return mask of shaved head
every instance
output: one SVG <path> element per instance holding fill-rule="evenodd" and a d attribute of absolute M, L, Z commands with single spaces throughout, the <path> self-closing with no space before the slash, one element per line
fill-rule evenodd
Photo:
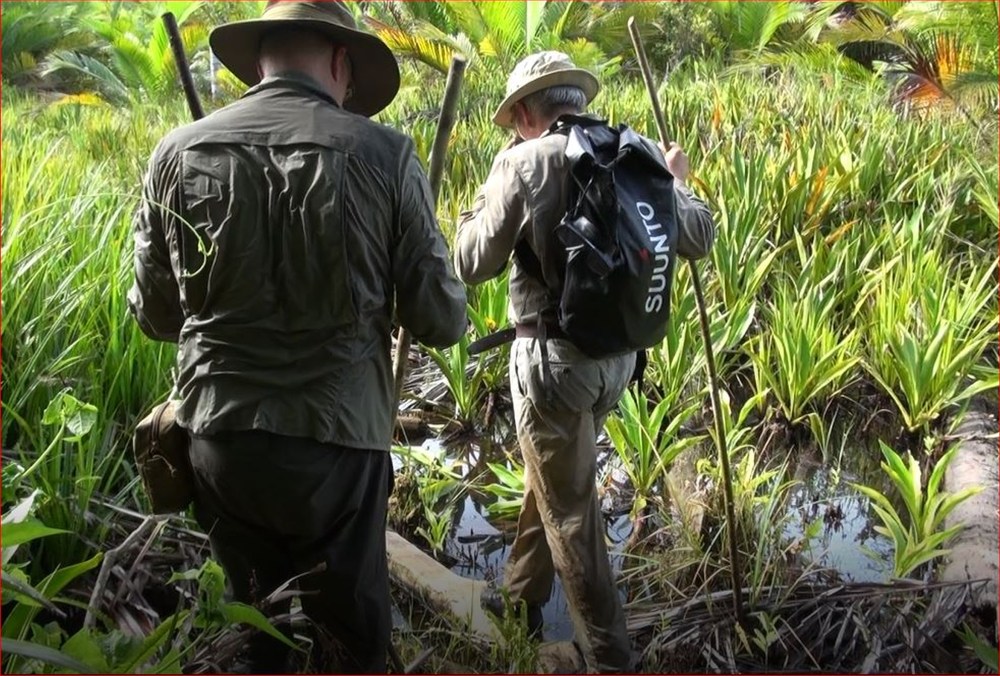
<path fill-rule="evenodd" d="M 259 68 L 261 77 L 269 77 L 285 72 L 297 72 L 308 76 L 317 82 L 341 105 L 349 95 L 351 84 L 351 70 L 346 48 L 337 44 L 329 37 L 317 31 L 294 27 L 290 28 L 280 28 L 270 31 L 262 38 L 259 51 Z"/>

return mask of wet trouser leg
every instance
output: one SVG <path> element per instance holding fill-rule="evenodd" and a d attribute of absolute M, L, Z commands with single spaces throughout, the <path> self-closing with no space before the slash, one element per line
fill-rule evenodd
<path fill-rule="evenodd" d="M 543 384 L 538 347 L 535 340 L 517 340 L 512 351 L 511 380 L 518 436 L 525 463 L 527 492 L 505 581 L 513 599 L 543 604 L 551 590 L 553 572 L 558 572 L 562 581 L 578 641 L 590 670 L 606 673 L 631 669 L 631 647 L 626 631 L 624 615 L 612 575 L 605 542 L 605 531 L 596 491 L 596 431 L 622 394 L 634 368 L 634 355 L 604 360 L 589 360 L 564 341 L 549 341 L 551 377 L 548 390 Z"/>
<path fill-rule="evenodd" d="M 387 502 L 392 480 L 391 458 L 386 452 L 349 449 L 306 439 L 285 437 L 264 432 L 240 432 L 192 438 L 191 455 L 196 487 L 194 515 L 210 537 L 213 553 L 226 571 L 233 600 L 258 605 L 282 583 L 325 562 L 327 570 L 304 577 L 296 585 L 306 593 L 302 599 L 304 613 L 337 644 L 336 668 L 351 673 L 384 673 L 391 625 L 385 530 Z M 247 649 L 256 670 L 282 673 L 288 650 L 264 634 L 256 634 Z M 287 610 L 287 604 L 266 609 L 272 615 Z M 329 671 L 331 665 L 315 665 Z"/>

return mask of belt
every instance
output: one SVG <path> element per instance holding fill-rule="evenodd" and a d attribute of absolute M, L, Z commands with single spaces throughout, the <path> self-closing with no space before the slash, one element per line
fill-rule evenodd
<path fill-rule="evenodd" d="M 517 338 L 538 339 L 544 335 L 545 339 L 555 339 L 570 340 L 557 324 L 545 323 L 541 325 L 534 323 L 517 323 L 515 326 L 492 333 L 470 344 L 467 350 L 470 356 L 474 356 L 486 351 L 497 348 L 505 344 L 512 342 Z"/>
<path fill-rule="evenodd" d="M 492 349 L 512 341 L 516 338 L 538 339 L 540 343 L 541 369 L 542 384 L 546 401 L 551 402 L 552 393 L 547 341 L 551 339 L 567 339 L 565 333 L 555 324 L 544 321 L 540 315 L 535 323 L 518 323 L 512 328 L 505 329 L 487 336 L 469 345 L 467 351 L 470 356 L 476 355 L 487 349 Z"/>

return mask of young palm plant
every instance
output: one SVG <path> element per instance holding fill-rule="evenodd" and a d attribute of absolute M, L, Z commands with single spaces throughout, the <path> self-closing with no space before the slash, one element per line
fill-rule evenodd
<path fill-rule="evenodd" d="M 0 6 L 3 25 L 2 58 L 2 73 L 4 82 L 23 84 L 37 77 L 39 66 L 51 52 L 61 49 L 84 47 L 94 38 L 83 29 L 83 18 L 94 9 L 93 3 L 16 2 Z"/>
<path fill-rule="evenodd" d="M 878 276 L 873 278 L 861 300 L 867 317 L 864 331 L 869 337 L 865 367 L 897 407 L 907 431 L 925 430 L 945 412 L 981 392 L 998 388 L 998 373 L 981 362 L 982 355 L 996 334 L 996 319 L 989 314 L 998 293 L 993 269 L 973 271 L 966 265 L 944 263 L 938 250 L 920 252 L 904 251 L 886 263 Z"/>
<path fill-rule="evenodd" d="M 483 490 L 492 495 L 496 496 L 497 500 L 487 505 L 487 512 L 493 517 L 500 519 L 507 519 L 516 518 L 522 505 L 525 489 L 525 468 L 513 456 L 507 455 L 506 464 L 492 463 L 486 464 L 498 480 L 485 486 Z"/>
<path fill-rule="evenodd" d="M 469 318 L 476 338 L 483 338 L 497 331 L 507 325 L 509 274 L 508 273 L 479 285 L 469 292 L 472 298 L 468 310 Z M 505 384 L 509 360 L 510 347 L 509 344 L 482 354 L 477 358 L 483 385 L 487 391 L 487 410 L 484 419 L 484 427 L 489 427 L 497 394 Z"/>
<path fill-rule="evenodd" d="M 485 371 L 482 361 L 473 362 L 468 353 L 469 335 L 464 335 L 458 344 L 446 349 L 427 348 L 427 352 L 444 376 L 446 387 L 454 402 L 454 415 L 465 426 L 472 425 L 485 389 Z"/>
<path fill-rule="evenodd" d="M 919 570 L 930 562 L 949 553 L 943 547 L 963 529 L 961 524 L 942 530 L 945 518 L 963 501 L 981 491 L 982 487 L 969 488 L 952 494 L 941 490 L 941 481 L 959 446 L 955 445 L 938 460 L 924 486 L 919 462 L 908 454 L 906 461 L 886 444 L 879 441 L 884 460 L 880 465 L 892 481 L 905 507 L 905 517 L 897 511 L 890 499 L 875 488 L 858 484 L 853 486 L 870 499 L 872 507 L 883 523 L 875 529 L 892 540 L 894 547 L 893 576 L 899 578 L 904 578 Z"/>
<path fill-rule="evenodd" d="M 779 281 L 767 306 L 766 317 L 769 329 L 755 338 L 750 354 L 758 390 L 770 389 L 785 420 L 792 424 L 803 424 L 810 411 L 821 408 L 850 383 L 853 371 L 860 361 L 854 354 L 857 346 L 857 334 L 852 330 L 845 333 L 836 330 L 835 325 L 838 300 L 837 288 L 831 278 L 819 283 L 806 282 L 802 287 L 790 281 Z"/>
<path fill-rule="evenodd" d="M 786 1 L 772 2 L 728 0 L 709 3 L 717 15 L 724 40 L 734 51 L 760 53 L 774 43 L 788 26 L 802 22 L 806 16 L 808 4 L 801 2 L 790 2 Z"/>
<path fill-rule="evenodd" d="M 680 428 L 700 407 L 697 402 L 688 405 L 671 418 L 667 417 L 671 402 L 665 399 L 653 406 L 644 393 L 635 394 L 630 388 L 625 393 L 619 405 L 619 413 L 610 415 L 605 424 L 605 428 L 613 444 L 634 492 L 633 504 L 630 516 L 633 522 L 633 533 L 632 542 L 638 542 L 643 531 L 643 525 L 650 512 L 648 503 L 657 497 L 657 491 L 671 465 L 680 454 L 700 441 L 699 437 L 679 437 Z"/>

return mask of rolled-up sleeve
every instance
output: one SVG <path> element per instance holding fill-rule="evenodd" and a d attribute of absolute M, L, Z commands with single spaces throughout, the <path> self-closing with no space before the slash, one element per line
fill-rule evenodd
<path fill-rule="evenodd" d="M 152 339 L 167 342 L 177 342 L 184 320 L 184 314 L 180 302 L 178 284 L 172 268 L 165 228 L 177 210 L 178 180 L 176 158 L 166 155 L 158 148 L 152 157 L 144 181 L 141 201 L 133 219 L 134 257 L 134 282 L 128 294 L 128 306 L 143 333 Z"/>
<path fill-rule="evenodd" d="M 526 186 L 508 157 L 501 154 L 494 163 L 487 180 L 479 192 L 472 207 L 460 215 L 454 255 L 455 267 L 462 280 L 469 284 L 479 284 L 502 274 L 529 219 Z"/>
<path fill-rule="evenodd" d="M 716 231 L 714 219 L 708 206 L 688 189 L 686 185 L 675 181 L 674 186 L 678 217 L 678 236 L 677 251 L 679 255 L 685 258 L 694 260 L 702 258 L 708 255 L 715 241 Z"/>
<path fill-rule="evenodd" d="M 410 144 L 406 151 L 401 172 L 398 231 L 392 257 L 398 320 L 420 342 L 431 347 L 447 347 L 459 342 L 467 327 L 467 299 L 465 287 L 455 275 L 445 240 L 435 218 L 432 196 L 427 178 Z"/>

